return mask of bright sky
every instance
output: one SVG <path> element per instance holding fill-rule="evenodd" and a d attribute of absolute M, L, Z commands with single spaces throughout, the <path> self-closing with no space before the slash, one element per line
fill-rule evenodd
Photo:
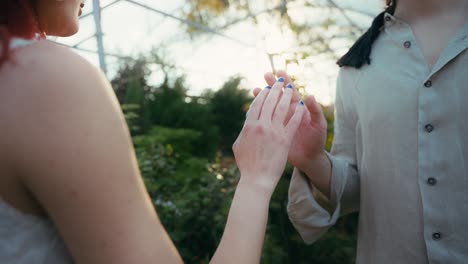
<path fill-rule="evenodd" d="M 267 23 L 261 23 L 258 27 L 246 22 L 237 24 L 221 33 L 246 44 L 241 44 L 229 39 L 208 34 L 194 41 L 187 38 L 181 23 L 175 20 L 147 10 L 124 1 L 122 1 L 102 11 L 102 27 L 105 35 L 104 40 L 105 49 L 106 53 L 134 56 L 147 53 L 154 47 L 159 47 L 165 44 L 165 56 L 186 74 L 190 95 L 197 95 L 207 88 L 218 89 L 230 76 L 239 75 L 245 77 L 244 88 L 264 87 L 263 73 L 272 69 L 266 52 L 281 52 L 294 48 L 294 41 L 287 36 L 282 36 L 278 29 Z M 334 98 L 335 81 L 338 69 L 334 61 L 317 55 L 302 64 L 287 68 L 301 80 L 308 93 L 316 95 L 319 101 L 326 104 L 331 103 Z M 372 14 L 376 14 L 381 10 L 383 0 L 334 0 L 340 6 L 362 11 Z M 95 30 L 93 16 L 81 19 L 81 31 L 73 37 L 56 39 L 62 43 L 73 45 L 93 35 Z M 135 0 L 138 2 L 171 14 L 183 6 L 186 0 Z M 288 6 L 295 18 L 312 20 L 321 18 L 321 13 L 312 13 L 306 9 L 295 9 Z M 108 77 L 112 78 L 118 65 L 115 57 L 107 56 L 106 60 L 108 65 Z M 372 19 L 349 12 L 350 17 L 359 25 L 367 27 Z M 96 50 L 96 40 L 92 38 L 80 44 L 81 48 Z M 78 52 L 97 66 L 99 66 L 97 55 L 92 53 Z M 283 56 L 276 56 L 275 65 L 277 69 L 285 68 L 285 62 Z M 86 4 L 83 15 L 92 11 L 92 0 L 86 0 Z M 255 7 L 259 10 L 266 9 L 262 1 L 255 1 Z M 156 68 L 152 80 L 157 83 L 161 75 Z M 114 0 L 101 0 L 101 6 L 108 4 Z"/>

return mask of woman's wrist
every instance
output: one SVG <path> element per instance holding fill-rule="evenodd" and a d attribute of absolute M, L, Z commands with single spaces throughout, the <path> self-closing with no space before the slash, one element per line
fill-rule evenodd
<path fill-rule="evenodd" d="M 250 177 L 243 177 L 241 174 L 241 178 L 237 186 L 237 190 L 250 191 L 251 191 L 255 193 L 259 196 L 261 196 L 270 199 L 275 189 L 276 185 L 272 182 L 262 181 L 262 179 L 257 179 L 255 178 L 259 178 L 258 175 Z"/>

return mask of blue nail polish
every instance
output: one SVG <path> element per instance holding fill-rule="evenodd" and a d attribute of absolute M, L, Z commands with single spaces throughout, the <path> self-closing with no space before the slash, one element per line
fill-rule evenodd
<path fill-rule="evenodd" d="M 292 90 L 293 86 L 291 83 L 290 83 L 285 87 L 287 88 L 291 88 Z"/>
<path fill-rule="evenodd" d="M 269 89 L 273 88 L 271 86 L 266 86 L 265 88 Z"/>
<path fill-rule="evenodd" d="M 301 99 L 300 104 L 300 105 L 304 105 L 304 103 Z"/>
<path fill-rule="evenodd" d="M 284 78 L 282 77 L 281 77 L 276 81 L 280 82 L 284 82 Z"/>

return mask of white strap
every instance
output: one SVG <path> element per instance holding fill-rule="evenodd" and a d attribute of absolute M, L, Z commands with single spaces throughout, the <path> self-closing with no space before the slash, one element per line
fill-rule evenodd
<path fill-rule="evenodd" d="M 13 49 L 26 46 L 31 44 L 37 41 L 35 40 L 29 40 L 17 38 L 12 38 L 10 42 L 10 48 Z"/>

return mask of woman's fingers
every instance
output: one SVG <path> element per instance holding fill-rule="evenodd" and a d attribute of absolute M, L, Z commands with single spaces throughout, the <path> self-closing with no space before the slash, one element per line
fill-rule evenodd
<path fill-rule="evenodd" d="M 269 85 L 262 90 L 261 90 L 254 100 L 250 106 L 250 108 L 247 113 L 247 115 L 246 122 L 258 120 L 264 104 L 264 102 L 270 92 L 271 87 Z"/>
<path fill-rule="evenodd" d="M 264 78 L 268 85 L 273 86 L 276 82 L 277 81 L 276 78 L 273 73 L 269 72 L 268 72 L 264 74 Z M 282 91 L 281 91 L 279 96 L 278 98 L 278 102 L 281 99 L 282 95 Z M 285 80 L 287 80 L 284 77 L 282 78 Z M 286 83 L 290 83 L 288 82 L 283 82 Z"/>
<path fill-rule="evenodd" d="M 305 112 L 304 102 L 302 100 L 297 106 L 294 114 L 289 121 L 285 128 L 286 130 L 287 136 L 290 141 L 292 141 L 296 133 L 296 132 L 300 125 L 304 114 Z"/>
<path fill-rule="evenodd" d="M 264 121 L 271 122 L 273 114 L 273 112 L 276 106 L 284 84 L 284 78 L 280 77 L 275 83 L 272 87 L 265 100 L 263 105 L 259 119 Z"/>
<path fill-rule="evenodd" d="M 301 99 L 302 96 L 301 95 L 297 89 L 295 88 L 297 87 L 293 87 L 293 93 L 292 102 L 294 103 L 298 103 Z"/>
<path fill-rule="evenodd" d="M 270 72 L 268 72 L 264 74 L 264 78 L 268 85 L 272 86 L 276 81 L 275 75 Z M 276 73 L 278 77 L 283 77 L 285 83 L 293 83 L 291 79 L 288 75 L 285 70 L 280 70 Z M 299 92 L 296 88 L 297 87 L 293 87 L 293 91 L 294 91 L 291 105 L 295 105 L 297 103 L 301 100 L 301 96 Z M 293 108 L 290 112 L 290 117 L 294 113 L 294 109 Z"/>
<path fill-rule="evenodd" d="M 279 77 L 283 77 L 285 81 L 285 83 L 293 83 L 289 76 L 288 76 L 287 72 L 283 70 L 279 70 L 277 73 L 278 78 Z M 294 93 L 293 95 L 293 99 L 292 97 L 293 102 L 299 102 L 301 100 L 301 96 L 298 90 L 294 87 L 293 88 Z"/>
<path fill-rule="evenodd" d="M 292 84 L 289 83 L 286 87 L 279 102 L 276 107 L 275 112 L 274 110 L 273 121 L 274 123 L 278 123 L 282 125 L 284 124 L 290 108 L 292 96 L 293 96 L 293 88 Z"/>
<path fill-rule="evenodd" d="M 288 75 L 286 71 L 282 70 L 278 70 L 277 75 L 277 77 L 283 77 L 285 81 L 285 83 L 293 83 L 289 76 Z"/>

